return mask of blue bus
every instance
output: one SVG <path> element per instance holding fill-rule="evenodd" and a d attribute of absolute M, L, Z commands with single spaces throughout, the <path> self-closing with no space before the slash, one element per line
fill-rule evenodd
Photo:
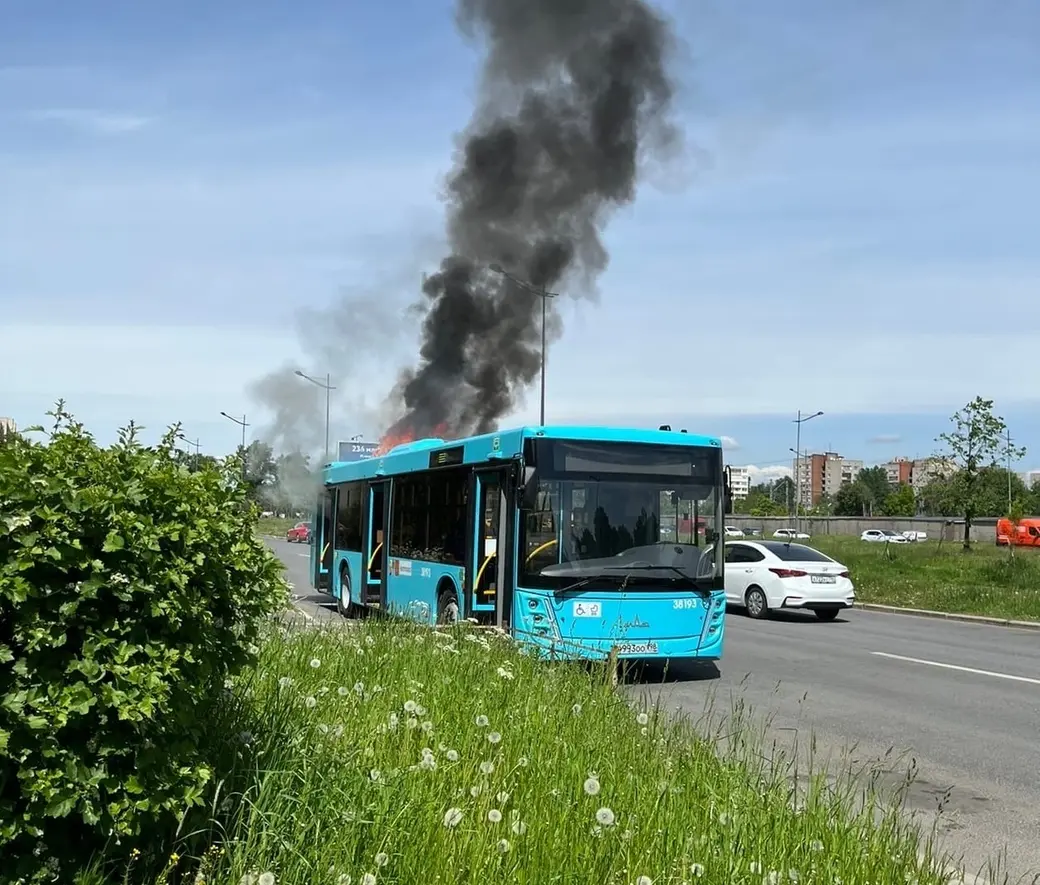
<path fill-rule="evenodd" d="M 592 427 L 526 427 L 456 440 L 423 439 L 397 446 L 366 461 L 327 463 L 315 517 L 311 560 L 312 584 L 333 596 L 341 613 L 349 617 L 373 609 L 435 625 L 466 619 L 497 627 L 547 657 L 591 659 L 618 658 L 693 658 L 716 660 L 722 656 L 726 605 L 722 549 L 724 515 L 729 509 L 728 469 L 723 468 L 721 440 L 672 430 L 666 424 L 657 430 Z"/>

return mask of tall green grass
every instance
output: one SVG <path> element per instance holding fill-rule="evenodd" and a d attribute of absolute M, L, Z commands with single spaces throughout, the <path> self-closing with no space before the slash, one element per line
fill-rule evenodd
<path fill-rule="evenodd" d="M 284 539 L 286 532 L 302 520 L 294 518 L 270 517 L 260 517 L 257 522 L 257 533 L 263 535 L 273 535 Z"/>
<path fill-rule="evenodd" d="M 766 749 L 745 720 L 722 717 L 727 730 L 670 718 L 654 708 L 633 708 L 601 672 L 572 665 L 548 665 L 522 655 L 507 640 L 461 627 L 447 635 L 411 625 L 365 622 L 349 630 L 278 629 L 265 643 L 259 668 L 231 685 L 225 706 L 207 721 L 220 777 L 204 814 L 185 818 L 177 843 L 164 847 L 164 855 L 106 868 L 110 881 L 359 885 L 385 883 L 612 883 L 638 885 L 673 883 L 939 883 L 938 860 L 896 807 L 851 779 L 813 775 L 799 792 L 790 761 Z"/>
<path fill-rule="evenodd" d="M 807 542 L 848 566 L 860 601 L 874 603 L 1023 620 L 1040 620 L 1040 550 L 1016 549 L 1012 557 L 1006 549 L 987 544 L 977 544 L 968 552 L 963 551 L 959 543 L 930 541 L 907 544 L 887 545 L 865 542 L 855 538 L 819 536 Z"/>

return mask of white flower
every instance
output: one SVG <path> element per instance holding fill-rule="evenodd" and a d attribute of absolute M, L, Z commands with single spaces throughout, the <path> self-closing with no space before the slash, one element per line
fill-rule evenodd
<path fill-rule="evenodd" d="M 352 878 L 347 874 L 340 874 L 337 879 L 337 885 L 352 885 Z"/>
<path fill-rule="evenodd" d="M 506 854 L 511 850 L 511 845 L 509 841 L 505 839 L 500 839 L 497 844 L 497 851 L 501 854 Z"/>
<path fill-rule="evenodd" d="M 576 716 L 580 715 L 583 709 L 581 704 L 577 703 L 573 705 L 572 710 L 573 715 Z"/>
<path fill-rule="evenodd" d="M 320 659 L 316 658 L 312 658 L 310 661 L 310 666 L 314 669 L 320 668 L 321 664 Z"/>
<path fill-rule="evenodd" d="M 601 826 L 608 827 L 613 826 L 616 820 L 614 812 L 608 807 L 601 807 L 596 813 L 596 820 Z"/>
<path fill-rule="evenodd" d="M 649 721 L 649 716 L 644 712 L 640 712 L 636 718 L 637 723 L 641 726 L 646 726 Z"/>
<path fill-rule="evenodd" d="M 418 727 L 418 721 L 415 717 L 411 717 L 406 720 L 406 726 L 409 730 L 413 730 Z"/>
<path fill-rule="evenodd" d="M 591 776 L 585 780 L 583 787 L 585 793 L 590 796 L 595 796 L 599 794 L 600 790 L 600 783 L 597 778 Z"/>
<path fill-rule="evenodd" d="M 375 874 L 366 872 L 361 878 L 360 885 L 376 885 L 377 879 Z"/>
<path fill-rule="evenodd" d="M 475 719 L 475 723 L 478 727 L 483 728 L 489 726 L 489 721 L 487 716 L 483 715 L 478 715 Z"/>
<path fill-rule="evenodd" d="M 341 697 L 345 697 L 348 693 L 348 689 L 344 686 L 340 686 L 337 690 L 338 695 Z"/>
<path fill-rule="evenodd" d="M 278 683 L 280 688 L 286 688 L 293 684 L 292 678 L 287 676 L 279 677 Z"/>
<path fill-rule="evenodd" d="M 703 876 L 705 869 L 703 865 L 698 863 L 693 863 L 690 868 L 691 875 L 698 878 Z"/>
<path fill-rule="evenodd" d="M 403 708 L 405 712 L 411 715 L 415 714 L 417 710 L 417 703 L 413 700 L 409 700 L 404 703 Z"/>
<path fill-rule="evenodd" d="M 490 823 L 496 824 L 502 821 L 503 816 L 500 810 L 493 808 L 487 812 L 487 818 Z"/>
<path fill-rule="evenodd" d="M 317 703 L 316 698 L 312 696 L 308 696 L 305 700 L 305 706 L 309 709 L 313 709 Z"/>
<path fill-rule="evenodd" d="M 527 826 L 525 822 L 518 817 L 517 817 L 512 821 L 511 828 L 513 833 L 517 835 L 522 835 L 526 832 Z"/>
<path fill-rule="evenodd" d="M 421 730 L 425 733 L 430 733 L 433 729 L 433 725 L 432 721 L 426 720 L 421 723 Z"/>
<path fill-rule="evenodd" d="M 463 820 L 463 811 L 459 808 L 453 807 L 448 809 L 443 818 L 443 825 L 448 828 L 454 828 Z"/>
<path fill-rule="evenodd" d="M 507 791 L 502 791 L 497 794 L 496 798 L 497 802 L 501 805 L 505 805 L 509 801 L 510 795 Z"/>
<path fill-rule="evenodd" d="M 239 885 L 257 885 L 258 878 L 255 874 L 251 873 L 247 873 L 242 876 L 240 880 Z"/>
<path fill-rule="evenodd" d="M 362 681 L 357 681 L 353 687 L 354 692 L 358 695 L 364 695 L 364 685 Z"/>
<path fill-rule="evenodd" d="M 520 767 L 526 767 L 529 763 L 527 757 L 523 756 L 517 760 L 517 765 Z"/>
<path fill-rule="evenodd" d="M 480 769 L 481 773 L 485 775 L 491 775 L 494 771 L 494 764 L 490 761 L 485 761 L 480 764 Z"/>
<path fill-rule="evenodd" d="M 636 885 L 653 885 L 653 880 L 649 876 L 641 875 L 636 880 Z"/>
<path fill-rule="evenodd" d="M 427 712 L 428 712 L 426 708 L 421 705 L 417 705 L 414 712 L 417 717 L 421 718 L 425 716 Z"/>
<path fill-rule="evenodd" d="M 372 769 L 369 773 L 370 780 L 375 783 L 380 782 L 382 778 L 382 774 L 380 770 L 376 769 Z"/>
<path fill-rule="evenodd" d="M 481 787 L 479 785 L 475 785 L 470 788 L 470 793 L 471 797 L 476 798 L 480 795 L 481 791 Z"/>
<path fill-rule="evenodd" d="M 275 875 L 271 872 L 263 872 L 258 879 L 258 885 L 275 885 L 276 880 Z"/>
<path fill-rule="evenodd" d="M 504 667 L 497 667 L 497 675 L 501 678 L 509 680 L 514 680 L 514 674 L 509 670 Z"/>
<path fill-rule="evenodd" d="M 445 752 L 445 756 L 449 762 L 458 762 L 459 758 L 459 753 L 453 749 L 449 749 Z"/>
<path fill-rule="evenodd" d="M 502 740 L 502 736 L 499 732 L 493 731 L 487 735 L 487 739 L 489 743 L 493 744 L 497 744 Z"/>
<path fill-rule="evenodd" d="M 377 867 L 385 867 L 389 861 L 389 857 L 387 853 L 384 852 L 380 852 L 375 855 L 374 862 Z"/>
<path fill-rule="evenodd" d="M 819 852 L 823 851 L 824 847 L 823 843 L 819 840 L 813 840 L 810 845 L 812 852 Z"/>

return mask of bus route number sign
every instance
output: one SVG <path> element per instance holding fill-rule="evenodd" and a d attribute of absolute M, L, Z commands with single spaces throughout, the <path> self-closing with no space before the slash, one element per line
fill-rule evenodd
<path fill-rule="evenodd" d="M 601 603 L 597 602 L 575 601 L 573 604 L 572 610 L 574 618 L 600 618 L 602 614 Z"/>

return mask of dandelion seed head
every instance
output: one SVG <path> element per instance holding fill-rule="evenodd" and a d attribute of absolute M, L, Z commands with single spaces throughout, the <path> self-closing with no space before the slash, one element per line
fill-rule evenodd
<path fill-rule="evenodd" d="M 496 824 L 501 822 L 503 817 L 502 812 L 496 808 L 492 808 L 487 813 L 487 818 L 490 823 Z"/>
<path fill-rule="evenodd" d="M 653 880 L 648 876 L 642 875 L 636 878 L 635 885 L 653 885 Z"/>
<path fill-rule="evenodd" d="M 309 709 L 313 709 L 317 702 L 315 696 L 308 696 L 305 700 L 305 706 Z"/>
<path fill-rule="evenodd" d="M 320 668 L 321 664 L 321 660 L 317 658 L 313 658 L 309 661 L 311 668 L 316 669 Z"/>
<path fill-rule="evenodd" d="M 704 876 L 705 869 L 703 865 L 699 863 L 692 863 L 690 869 L 691 875 L 697 878 Z"/>
<path fill-rule="evenodd" d="M 257 881 L 258 877 L 252 873 L 245 873 L 241 878 L 238 885 L 257 885 Z"/>
<path fill-rule="evenodd" d="M 452 807 L 447 810 L 444 816 L 443 821 L 444 826 L 448 828 L 454 828 L 463 820 L 463 812 L 460 808 Z"/>
<path fill-rule="evenodd" d="M 499 854 L 505 855 L 511 850 L 511 846 L 510 842 L 506 839 L 500 839 L 498 842 L 496 847 Z"/>
<path fill-rule="evenodd" d="M 637 723 L 641 726 L 645 726 L 649 723 L 649 718 L 648 714 L 644 712 L 640 712 L 636 718 Z"/>
<path fill-rule="evenodd" d="M 266 871 L 260 874 L 257 881 L 258 885 L 275 885 L 276 878 L 273 872 Z"/>
<path fill-rule="evenodd" d="M 478 785 L 474 785 L 469 790 L 471 797 L 476 798 L 480 795 L 481 791 L 481 787 Z"/>
<path fill-rule="evenodd" d="M 431 720 L 426 720 L 421 723 L 421 729 L 423 732 L 428 734 L 432 732 L 433 728 L 433 724 Z"/>
<path fill-rule="evenodd" d="M 353 691 L 358 695 L 363 695 L 365 688 L 363 682 L 359 681 L 353 685 Z"/>
<path fill-rule="evenodd" d="M 414 712 L 417 717 L 421 718 L 425 716 L 427 712 L 428 712 L 426 708 L 421 705 L 417 705 Z"/>
<path fill-rule="evenodd" d="M 572 706 L 572 715 L 577 716 L 581 714 L 583 708 L 581 704 L 577 703 Z"/>
<path fill-rule="evenodd" d="M 527 827 L 526 823 L 521 818 L 517 818 L 512 821 L 511 829 L 514 834 L 522 836 L 526 833 Z"/>
<path fill-rule="evenodd" d="M 404 703 L 403 708 L 405 712 L 411 715 L 416 713 L 417 707 L 417 703 L 413 700 L 409 699 Z"/>
<path fill-rule="evenodd" d="M 278 683 L 279 687 L 284 689 L 292 685 L 293 681 L 291 677 L 285 676 L 279 677 Z"/>
<path fill-rule="evenodd" d="M 487 716 L 482 714 L 475 717 L 475 722 L 476 726 L 482 728 L 486 728 L 489 724 L 489 720 Z"/>
<path fill-rule="evenodd" d="M 762 868 L 760 863 L 756 861 L 751 861 L 749 865 L 749 872 L 754 875 L 758 875 L 762 873 Z"/>
<path fill-rule="evenodd" d="M 824 847 L 822 841 L 818 840 L 813 840 L 810 845 L 812 852 L 819 852 L 823 851 Z"/>
<path fill-rule="evenodd" d="M 389 860 L 389 855 L 385 852 L 378 852 L 375 856 L 374 860 L 376 867 L 384 867 L 388 864 Z"/>
<path fill-rule="evenodd" d="M 597 778 L 591 776 L 585 780 L 583 787 L 585 793 L 590 796 L 595 796 L 599 794 L 601 788 L 600 783 Z"/>
<path fill-rule="evenodd" d="M 445 752 L 445 756 L 449 762 L 458 762 L 459 758 L 459 753 L 453 749 L 449 749 Z"/>
<path fill-rule="evenodd" d="M 616 819 L 613 811 L 608 807 L 602 807 L 596 811 L 596 819 L 599 824 L 604 827 L 610 827 L 614 825 Z"/>
<path fill-rule="evenodd" d="M 340 697 L 344 697 L 348 694 L 348 690 L 346 686 L 341 686 L 337 688 L 337 692 Z"/>
<path fill-rule="evenodd" d="M 498 731 L 493 731 L 487 734 L 487 738 L 488 742 L 492 744 L 496 744 L 500 743 L 502 739 L 502 735 Z"/>
<path fill-rule="evenodd" d="M 376 875 L 372 873 L 365 873 L 361 878 L 360 885 L 376 885 L 377 881 Z"/>
<path fill-rule="evenodd" d="M 372 769 L 369 773 L 370 780 L 373 782 L 379 782 L 382 778 L 382 772 L 377 769 Z"/>
<path fill-rule="evenodd" d="M 520 767 L 527 767 L 529 763 L 528 757 L 522 756 L 517 759 L 517 765 Z"/>
<path fill-rule="evenodd" d="M 482 774 L 487 775 L 491 775 L 494 771 L 495 765 L 490 761 L 483 761 L 480 765 L 480 770 Z"/>
<path fill-rule="evenodd" d="M 496 797 L 497 802 L 501 805 L 505 805 L 509 801 L 510 797 L 510 793 L 506 791 L 500 791 Z"/>

